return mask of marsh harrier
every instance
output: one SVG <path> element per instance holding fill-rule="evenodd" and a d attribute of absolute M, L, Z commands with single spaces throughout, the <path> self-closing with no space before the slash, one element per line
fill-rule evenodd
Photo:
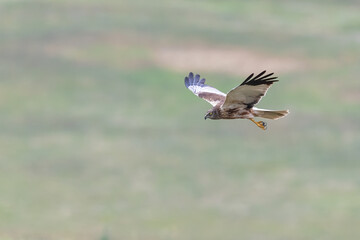
<path fill-rule="evenodd" d="M 272 77 L 273 73 L 267 74 L 265 76 L 266 71 L 264 71 L 254 77 L 254 73 L 247 77 L 243 83 L 236 87 L 226 94 L 212 87 L 205 84 L 205 79 L 200 79 L 200 75 L 195 75 L 190 71 L 189 76 L 185 77 L 185 86 L 194 93 L 194 94 L 208 102 L 214 107 L 208 111 L 205 116 L 205 121 L 207 118 L 212 119 L 248 119 L 255 123 L 259 127 L 265 131 L 267 124 L 262 121 L 256 121 L 252 118 L 259 117 L 269 119 L 278 119 L 285 116 L 290 112 L 287 110 L 269 110 L 256 108 L 254 107 L 262 98 L 273 83 L 278 81 L 276 77 Z"/>

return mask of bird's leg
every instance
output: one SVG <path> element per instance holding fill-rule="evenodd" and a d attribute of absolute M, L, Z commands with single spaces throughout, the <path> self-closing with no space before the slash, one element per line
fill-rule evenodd
<path fill-rule="evenodd" d="M 267 126 L 266 122 L 261 121 L 257 122 L 253 119 L 251 118 L 248 119 L 250 120 L 254 123 L 260 128 L 264 130 L 268 129 L 267 128 Z"/>

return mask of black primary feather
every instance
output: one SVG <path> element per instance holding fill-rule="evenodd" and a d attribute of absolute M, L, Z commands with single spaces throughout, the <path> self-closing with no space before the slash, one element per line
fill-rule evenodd
<path fill-rule="evenodd" d="M 246 78 L 246 80 L 239 86 L 246 85 L 253 85 L 251 86 L 261 85 L 263 84 L 270 85 L 273 83 L 279 81 L 274 79 L 277 79 L 277 77 L 270 77 L 275 73 L 266 74 L 268 75 L 262 76 L 267 72 L 265 71 L 262 72 L 253 78 L 254 74 L 255 73 L 253 73 Z"/>

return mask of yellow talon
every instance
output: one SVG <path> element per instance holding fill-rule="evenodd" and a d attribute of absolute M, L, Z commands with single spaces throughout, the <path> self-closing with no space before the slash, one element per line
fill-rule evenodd
<path fill-rule="evenodd" d="M 261 121 L 257 122 L 253 119 L 252 118 L 248 119 L 250 120 L 254 123 L 260 128 L 264 130 L 268 129 L 267 128 L 267 126 L 266 122 Z"/>

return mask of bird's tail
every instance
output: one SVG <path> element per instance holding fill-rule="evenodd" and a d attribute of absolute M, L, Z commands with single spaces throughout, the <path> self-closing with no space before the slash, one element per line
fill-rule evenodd
<path fill-rule="evenodd" d="M 254 116 L 256 117 L 260 117 L 269 119 L 273 119 L 275 120 L 284 117 L 288 114 L 289 114 L 289 110 L 282 110 L 278 111 L 261 109 L 255 109 L 254 107 Z"/>

